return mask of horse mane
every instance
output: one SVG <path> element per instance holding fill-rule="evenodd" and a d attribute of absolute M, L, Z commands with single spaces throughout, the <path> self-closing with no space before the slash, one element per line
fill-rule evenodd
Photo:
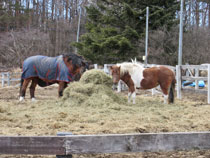
<path fill-rule="evenodd" d="M 123 62 L 125 63 L 120 63 L 116 65 L 119 66 L 120 66 L 120 75 L 122 76 L 127 73 L 129 73 L 131 75 L 135 73 L 136 71 L 136 69 L 144 69 L 143 65 L 137 63 Z"/>
<path fill-rule="evenodd" d="M 64 59 L 66 56 L 68 59 L 68 63 L 71 59 L 72 60 L 72 64 L 75 65 L 79 65 L 80 66 L 85 65 L 85 68 L 88 69 L 89 68 L 89 64 L 88 63 L 84 58 L 84 57 L 75 53 L 70 52 L 68 53 L 64 53 L 63 55 Z"/>

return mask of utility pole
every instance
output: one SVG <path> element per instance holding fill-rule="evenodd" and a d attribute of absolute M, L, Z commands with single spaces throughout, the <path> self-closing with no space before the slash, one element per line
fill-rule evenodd
<path fill-rule="evenodd" d="M 81 17 L 82 9 L 80 5 L 79 19 L 78 22 L 77 37 L 76 42 L 79 42 L 79 38 L 80 30 L 80 25 Z"/>
<path fill-rule="evenodd" d="M 149 13 L 149 7 L 147 7 L 146 10 L 146 31 L 145 44 L 145 68 L 147 65 L 148 51 L 148 27 Z"/>
<path fill-rule="evenodd" d="M 179 66 L 182 65 L 182 48 L 183 34 L 183 0 L 181 0 L 181 3 L 180 6 L 181 4 L 180 9 L 180 21 L 179 36 L 179 49 L 178 60 L 178 64 Z"/>

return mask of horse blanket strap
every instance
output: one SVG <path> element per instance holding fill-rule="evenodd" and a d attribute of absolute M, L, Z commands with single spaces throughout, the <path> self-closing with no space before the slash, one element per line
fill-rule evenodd
<path fill-rule="evenodd" d="M 63 56 L 62 55 L 55 57 L 51 57 L 36 55 L 38 56 L 32 56 L 26 59 L 23 64 L 23 70 L 21 78 L 24 79 L 32 77 L 38 77 L 46 82 L 61 81 L 67 82 L 68 83 L 72 81 L 73 79 L 72 80 L 73 75 L 71 74 L 71 70 L 66 66 L 63 60 Z"/>

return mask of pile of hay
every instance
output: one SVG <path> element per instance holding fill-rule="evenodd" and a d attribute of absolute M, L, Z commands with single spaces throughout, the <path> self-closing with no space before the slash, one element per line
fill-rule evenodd
<path fill-rule="evenodd" d="M 86 71 L 82 76 L 79 82 L 74 82 L 69 84 L 69 86 L 65 89 L 64 94 L 62 98 L 63 103 L 72 106 L 91 106 L 95 107 L 112 106 L 120 106 L 120 104 L 123 104 L 127 102 L 126 97 L 122 96 L 123 95 L 117 94 L 112 89 L 112 81 L 111 77 L 100 70 L 92 69 L 93 70 Z"/>

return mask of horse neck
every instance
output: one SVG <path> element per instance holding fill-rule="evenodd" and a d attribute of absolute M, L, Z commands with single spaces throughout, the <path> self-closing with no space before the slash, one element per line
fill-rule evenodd
<path fill-rule="evenodd" d="M 129 88 L 135 85 L 134 84 L 134 83 L 132 79 L 130 74 L 128 73 L 123 74 L 120 78 L 123 82 L 124 81 Z"/>

